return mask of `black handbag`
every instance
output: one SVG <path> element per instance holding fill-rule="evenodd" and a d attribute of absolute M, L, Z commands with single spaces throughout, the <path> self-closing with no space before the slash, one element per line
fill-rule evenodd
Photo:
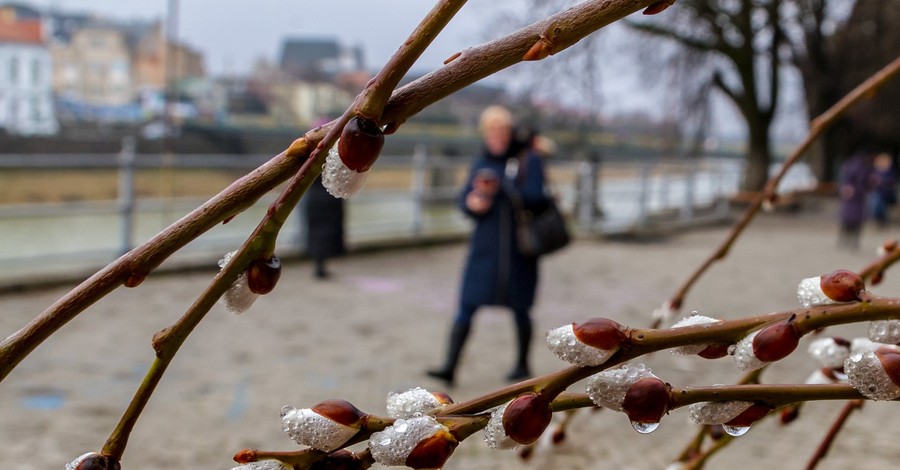
<path fill-rule="evenodd" d="M 525 256 L 538 257 L 554 252 L 568 245 L 571 239 L 565 220 L 554 201 L 550 199 L 546 209 L 536 214 L 529 210 L 520 207 L 515 210 L 516 225 L 516 233 L 519 251 Z"/>
<path fill-rule="evenodd" d="M 510 182 L 505 184 L 507 193 L 512 203 L 516 226 L 515 230 L 519 252 L 528 257 L 538 257 L 555 252 L 569 244 L 571 239 L 565 219 L 552 197 L 548 197 L 546 206 L 539 213 L 525 207 L 520 194 L 513 184 Z M 524 162 L 524 158 L 520 155 L 517 162 Z M 518 165 L 515 172 L 518 177 Z"/>

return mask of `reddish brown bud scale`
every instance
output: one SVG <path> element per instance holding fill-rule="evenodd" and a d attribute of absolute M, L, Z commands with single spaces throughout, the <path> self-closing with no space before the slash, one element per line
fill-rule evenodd
<path fill-rule="evenodd" d="M 870 281 L 872 285 L 879 285 L 883 280 L 884 275 L 883 271 L 877 271 L 877 272 L 873 274 Z"/>
<path fill-rule="evenodd" d="M 728 355 L 728 349 L 730 346 L 729 344 L 721 343 L 715 343 L 709 345 L 697 354 L 699 356 L 706 359 L 718 359 L 724 357 Z"/>
<path fill-rule="evenodd" d="M 247 269 L 247 283 L 250 291 L 256 294 L 263 295 L 270 293 L 274 288 L 280 278 L 281 270 L 281 263 L 279 258 L 275 254 L 267 260 L 260 259 L 254 260 Z"/>
<path fill-rule="evenodd" d="M 662 380 L 652 377 L 648 377 L 639 380 L 632 384 L 626 392 L 622 406 L 623 410 L 632 422 L 641 423 L 658 423 L 667 412 L 670 397 L 669 388 Z"/>
<path fill-rule="evenodd" d="M 894 239 L 894 240 L 886 240 L 882 246 L 882 249 L 886 252 L 890 252 L 895 250 L 898 246 L 898 240 Z"/>
<path fill-rule="evenodd" d="M 243 464 L 254 462 L 258 461 L 256 450 L 252 449 L 244 449 L 234 454 L 233 459 L 236 463 Z"/>
<path fill-rule="evenodd" d="M 337 423 L 349 426 L 357 425 L 361 419 L 366 415 L 363 412 L 350 403 L 344 400 L 326 400 L 311 408 L 312 411 Z"/>
<path fill-rule="evenodd" d="M 781 410 L 779 420 L 782 425 L 786 425 L 794 421 L 799 417 L 800 409 L 798 405 L 789 405 Z"/>
<path fill-rule="evenodd" d="M 534 447 L 532 446 L 522 446 L 519 452 L 519 457 L 524 461 L 529 461 L 533 455 Z"/>
<path fill-rule="evenodd" d="M 784 358 L 791 354 L 799 344 L 800 336 L 796 331 L 791 320 L 779 323 L 765 327 L 753 338 L 753 354 L 760 360 L 766 362 L 773 362 Z"/>
<path fill-rule="evenodd" d="M 452 404 L 454 403 L 451 397 L 447 394 L 443 392 L 431 392 L 431 393 L 440 404 Z"/>
<path fill-rule="evenodd" d="M 551 438 L 551 442 L 554 444 L 559 444 L 563 442 L 566 438 L 566 431 L 563 429 L 558 429 L 552 434 Z"/>
<path fill-rule="evenodd" d="M 345 166 L 350 169 L 361 173 L 369 170 L 381 152 L 384 142 L 384 135 L 382 131 L 374 121 L 360 116 L 354 116 L 347 124 L 342 131 L 338 146 L 338 153 Z"/>
<path fill-rule="evenodd" d="M 611 320 L 604 318 L 595 318 L 579 324 L 573 324 L 573 332 L 577 339 L 586 345 L 605 350 L 611 350 L 619 347 L 626 337 L 620 324 Z"/>
<path fill-rule="evenodd" d="M 880 348 L 874 352 L 876 356 L 880 361 L 885 371 L 895 385 L 900 386 L 900 352 L 889 348 Z"/>
<path fill-rule="evenodd" d="M 513 399 L 507 406 L 503 414 L 502 420 L 504 431 L 510 438 L 520 444 L 530 444 L 536 441 L 543 433 L 552 419 L 552 412 L 549 400 L 542 395 L 534 392 L 528 392 Z"/>
<path fill-rule="evenodd" d="M 739 415 L 728 422 L 724 425 L 736 427 L 748 427 L 768 414 L 772 409 L 770 406 L 758 403 L 754 403 Z"/>
<path fill-rule="evenodd" d="M 675 0 L 662 0 L 648 6 L 643 12 L 644 15 L 654 15 L 660 13 L 665 10 L 670 6 L 675 3 Z"/>
<path fill-rule="evenodd" d="M 442 468 L 453 452 L 458 445 L 458 441 L 448 432 L 440 432 L 420 441 L 407 457 L 405 464 L 409 467 L 415 469 L 437 469 Z"/>
<path fill-rule="evenodd" d="M 541 38 L 531 46 L 531 48 L 523 55 L 522 60 L 525 61 L 535 61 L 544 59 L 552 54 L 552 47 L 548 44 L 547 39 Z"/>
<path fill-rule="evenodd" d="M 856 273 L 846 270 L 838 270 L 828 274 L 822 275 L 820 281 L 820 286 L 824 294 L 832 300 L 838 302 L 850 302 L 859 300 L 860 293 L 865 290 L 865 285 L 861 277 Z"/>
<path fill-rule="evenodd" d="M 118 460 L 110 456 L 97 454 L 87 456 L 78 463 L 74 470 L 121 470 L 121 466 Z"/>

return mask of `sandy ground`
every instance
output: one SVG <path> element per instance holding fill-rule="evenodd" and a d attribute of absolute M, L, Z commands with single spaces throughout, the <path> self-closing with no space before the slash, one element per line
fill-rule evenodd
<path fill-rule="evenodd" d="M 439 390 L 441 385 L 424 377 L 422 371 L 441 362 L 466 246 L 459 244 L 348 256 L 333 263 L 334 280 L 314 282 L 308 263 L 288 264 L 277 290 L 240 317 L 215 308 L 182 348 L 134 431 L 123 464 L 125 469 L 229 469 L 233 452 L 246 447 L 285 450 L 298 448 L 280 430 L 279 410 L 285 404 L 306 408 L 328 398 L 345 398 L 364 410 L 383 415 L 386 393 L 418 386 Z M 99 448 L 115 425 L 151 361 L 150 336 L 177 319 L 211 278 L 209 273 L 152 276 L 137 289 L 116 291 L 77 318 L 32 353 L 0 386 L 0 445 L 3 469 L 60 469 L 76 455 Z M 637 242 L 583 240 L 543 262 L 539 302 L 534 311 L 538 331 L 599 315 L 633 326 L 646 326 L 653 311 L 726 234 L 725 228 L 708 228 L 658 240 Z M 726 261 L 713 267 L 689 297 L 685 310 L 728 319 L 796 307 L 795 287 L 799 279 L 840 268 L 859 269 L 874 259 L 875 246 L 900 231 L 867 229 L 860 252 L 835 250 L 836 231 L 829 208 L 797 215 L 769 214 L 757 220 Z M 534 459 L 524 464 L 514 452 L 489 451 L 477 435 L 459 447 L 445 469 L 662 469 L 677 455 L 695 429 L 683 409 L 666 416 L 657 432 L 644 436 L 633 431 L 624 415 L 607 411 L 577 414 L 564 444 L 552 449 L 539 448 Z M 802 468 L 842 404 L 820 403 L 806 407 L 800 420 L 785 429 L 766 419 L 711 461 L 708 468 Z M 874 402 L 852 418 L 820 469 L 894 469 L 899 457 L 900 407 Z M 501 387 L 513 357 L 512 318 L 506 310 L 481 310 L 452 395 L 458 402 Z M 711 361 L 656 353 L 645 360 L 659 376 L 677 386 L 731 383 L 741 375 L 730 359 Z M 65 292 L 65 288 L 0 297 L 0 336 L 14 332 Z M 765 380 L 776 382 L 801 382 L 813 368 L 802 344 L 798 352 L 766 373 Z M 533 369 L 545 374 L 565 366 L 544 347 L 542 335 L 534 340 Z M 900 295 L 900 275 L 891 272 L 875 293 Z M 856 336 L 863 330 L 859 327 L 840 329 L 843 336 Z"/>

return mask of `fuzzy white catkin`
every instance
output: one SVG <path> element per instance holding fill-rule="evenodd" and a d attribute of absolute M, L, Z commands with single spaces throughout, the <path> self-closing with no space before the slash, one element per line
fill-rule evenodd
<path fill-rule="evenodd" d="M 893 400 L 900 397 L 900 386 L 894 383 L 886 371 L 881 361 L 873 351 L 854 352 L 845 362 L 844 369 L 852 386 L 863 395 L 874 400 Z"/>
<path fill-rule="evenodd" d="M 843 367 L 844 362 L 850 354 L 850 347 L 839 344 L 830 337 L 816 339 L 809 344 L 808 351 L 812 358 L 823 367 L 832 368 L 839 368 Z"/>
<path fill-rule="evenodd" d="M 239 314 L 249 309 L 257 299 L 259 295 L 252 292 L 247 281 L 247 274 L 244 270 L 223 295 L 221 301 L 227 310 L 232 313 Z M 220 268 L 224 269 L 228 264 L 236 252 L 234 251 L 225 254 L 223 258 L 219 260 L 218 264 Z"/>
<path fill-rule="evenodd" d="M 443 406 L 433 394 L 427 390 L 419 387 L 416 387 L 405 392 L 399 393 L 390 393 L 387 398 L 387 413 L 390 418 L 408 418 L 426 415 L 432 415 Z"/>
<path fill-rule="evenodd" d="M 311 409 L 298 409 L 286 405 L 282 410 L 282 426 L 285 433 L 296 442 L 301 445 L 306 445 L 315 449 L 329 452 L 338 448 L 358 432 L 358 428 L 351 427 L 334 421 L 317 413 Z"/>
<path fill-rule="evenodd" d="M 689 405 L 689 415 L 691 420 L 698 424 L 710 425 L 713 424 L 723 424 L 732 420 L 748 409 L 754 403 L 749 401 L 724 401 L 720 402 L 702 402 Z"/>
<path fill-rule="evenodd" d="M 676 328 L 700 325 L 707 325 L 721 321 L 721 320 L 697 314 L 695 311 L 693 314 L 684 318 L 673 324 L 671 328 Z M 688 355 L 694 355 L 699 353 L 708 347 L 708 344 L 692 344 L 670 349 L 673 354 Z"/>
<path fill-rule="evenodd" d="M 739 369 L 746 371 L 750 371 L 759 369 L 768 363 L 756 357 L 753 348 L 753 342 L 755 337 L 762 330 L 757 330 L 744 337 L 744 338 L 730 348 L 730 352 L 733 356 L 735 362 Z"/>
<path fill-rule="evenodd" d="M 363 186 L 367 178 L 369 172 L 358 172 L 347 167 L 340 158 L 338 151 L 338 142 L 336 142 L 329 152 L 324 163 L 321 176 L 323 185 L 329 193 L 338 198 L 348 199 L 358 193 Z"/>
<path fill-rule="evenodd" d="M 294 468 L 276 460 L 262 460 L 264 461 L 253 462 L 230 469 L 232 470 L 291 470 Z"/>
<path fill-rule="evenodd" d="M 88 457 L 98 454 L 95 452 L 88 452 L 83 454 L 76 458 L 65 466 L 65 470 L 73 470 L 84 460 Z"/>
<path fill-rule="evenodd" d="M 806 307 L 831 304 L 837 303 L 828 297 L 823 291 L 821 287 L 821 275 L 816 277 L 806 278 L 799 283 L 797 290 L 798 299 L 801 306 Z"/>
<path fill-rule="evenodd" d="M 623 411 L 623 403 L 628 390 L 635 382 L 644 378 L 657 378 L 645 364 L 626 364 L 620 367 L 600 372 L 590 377 L 587 383 L 586 391 L 590 399 L 597 405 L 618 411 Z"/>
<path fill-rule="evenodd" d="M 409 455 L 419 443 L 441 431 L 448 431 L 448 429 L 430 416 L 422 416 L 414 418 L 395 420 L 393 424 L 382 431 L 373 433 L 368 442 L 368 446 L 375 461 L 382 465 L 389 466 L 404 466 Z"/>
<path fill-rule="evenodd" d="M 491 448 L 500 450 L 513 449 L 519 444 L 508 436 L 503 426 L 503 415 L 509 403 L 509 402 L 492 411 L 490 419 L 483 431 L 485 443 Z"/>
<path fill-rule="evenodd" d="M 880 320 L 870 322 L 868 332 L 868 336 L 870 340 L 880 343 L 891 344 L 896 344 L 900 343 L 900 320 Z"/>
<path fill-rule="evenodd" d="M 551 352 L 561 359 L 575 365 L 584 367 L 601 365 L 618 350 L 618 347 L 608 350 L 592 347 L 581 342 L 574 334 L 574 325 L 568 324 L 548 331 L 547 336 L 547 343 Z"/>

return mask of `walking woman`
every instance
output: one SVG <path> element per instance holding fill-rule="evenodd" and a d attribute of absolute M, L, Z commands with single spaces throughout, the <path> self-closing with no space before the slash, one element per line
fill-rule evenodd
<path fill-rule="evenodd" d="M 517 357 L 514 366 L 506 378 L 512 382 L 530 377 L 528 358 L 533 329 L 530 314 L 538 281 L 538 259 L 521 255 L 517 247 L 512 197 L 519 198 L 525 207 L 537 210 L 548 201 L 544 191 L 544 171 L 541 158 L 531 150 L 530 139 L 515 139 L 513 117 L 507 109 L 500 106 L 491 106 L 482 113 L 480 125 L 485 147 L 479 158 L 473 163 L 467 183 L 460 197 L 460 208 L 476 222 L 464 271 L 457 314 L 452 325 L 444 364 L 441 368 L 428 370 L 427 374 L 452 386 L 465 342 L 468 338 L 475 313 L 482 306 L 504 306 L 512 309 L 517 339 Z"/>

